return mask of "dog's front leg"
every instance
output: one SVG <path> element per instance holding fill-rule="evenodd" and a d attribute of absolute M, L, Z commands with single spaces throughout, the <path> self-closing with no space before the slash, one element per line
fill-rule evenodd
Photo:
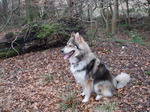
<path fill-rule="evenodd" d="M 91 93 L 89 88 L 86 88 L 85 91 L 85 96 L 83 100 L 81 101 L 84 102 L 88 102 L 88 101 L 90 97 L 90 95 Z"/>
<path fill-rule="evenodd" d="M 83 100 L 81 101 L 84 102 L 88 102 L 89 99 L 92 91 L 92 82 L 90 81 L 86 81 L 84 84 L 84 92 L 85 96 Z"/>
<path fill-rule="evenodd" d="M 84 96 L 85 94 L 85 88 L 84 84 L 81 84 L 82 88 L 82 91 L 81 96 Z"/>

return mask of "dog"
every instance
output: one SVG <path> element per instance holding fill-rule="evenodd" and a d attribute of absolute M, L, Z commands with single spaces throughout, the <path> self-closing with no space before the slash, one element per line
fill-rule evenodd
<path fill-rule="evenodd" d="M 82 36 L 77 32 L 78 33 L 73 33 L 72 32 L 71 37 L 67 43 L 67 44 L 61 51 L 64 55 L 64 59 L 68 59 L 70 63 L 70 69 L 72 73 L 75 78 L 77 83 L 81 84 L 83 91 L 80 95 L 85 96 L 82 102 L 88 102 L 89 99 L 92 92 L 95 92 L 97 96 L 96 97 L 95 99 L 98 100 L 104 96 L 108 97 L 112 97 L 117 89 L 119 88 L 123 88 L 129 81 L 130 83 L 130 75 L 122 72 L 122 73 L 115 77 L 112 76 L 112 75 L 105 65 L 102 63 L 100 61 L 91 51 L 89 46 L 88 45 L 84 40 Z"/>

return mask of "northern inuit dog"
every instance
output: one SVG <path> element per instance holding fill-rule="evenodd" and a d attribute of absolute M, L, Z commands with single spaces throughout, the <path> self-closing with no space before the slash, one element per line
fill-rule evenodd
<path fill-rule="evenodd" d="M 71 37 L 67 43 L 67 45 L 60 51 L 65 54 L 64 59 L 69 59 L 70 65 L 70 69 L 78 84 L 79 83 L 82 85 L 83 91 L 81 94 L 81 95 L 85 96 L 82 102 L 88 102 L 89 99 L 92 92 L 95 92 L 97 96 L 96 95 L 96 100 L 98 100 L 103 96 L 111 97 L 113 96 L 116 89 L 124 87 L 130 80 L 130 76 L 128 74 L 124 73 L 119 74 L 117 77 L 113 77 L 109 71 L 104 64 L 103 65 L 97 57 L 92 53 L 89 46 L 79 34 L 80 33 L 73 33 L 72 32 Z"/>

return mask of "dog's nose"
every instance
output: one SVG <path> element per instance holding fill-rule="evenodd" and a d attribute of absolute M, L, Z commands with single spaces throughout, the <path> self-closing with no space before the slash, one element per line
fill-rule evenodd
<path fill-rule="evenodd" d="M 65 50 L 61 49 L 61 53 L 64 53 L 64 51 Z"/>

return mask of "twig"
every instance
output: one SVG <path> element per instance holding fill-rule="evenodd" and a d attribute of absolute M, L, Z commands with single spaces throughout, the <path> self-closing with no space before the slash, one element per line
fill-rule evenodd
<path fill-rule="evenodd" d="M 6 14 L 2 14 L 0 15 L 4 16 L 12 12 L 17 10 L 19 7 L 18 5 L 16 8 L 12 9 L 12 10 L 5 13 Z"/>
<path fill-rule="evenodd" d="M 0 31 L 1 32 L 4 30 L 10 21 L 12 17 L 12 12 L 7 22 L 4 26 Z"/>
<path fill-rule="evenodd" d="M 9 52 L 11 48 L 19 55 L 19 53 L 14 47 L 14 43 L 17 43 L 15 41 L 18 39 L 19 35 L 29 24 L 26 24 L 22 29 L 22 31 L 21 29 L 19 33 L 18 31 L 18 34 L 15 38 L 11 43 L 11 46 L 7 52 L 6 56 L 7 58 L 8 52 Z"/>
<path fill-rule="evenodd" d="M 12 17 L 13 13 L 14 10 L 15 12 L 16 8 L 17 10 L 19 6 L 15 8 L 8 12 L 7 13 L 7 14 L 10 13 L 10 16 L 8 20 L 4 26 L 0 31 L 1 32 L 4 30 L 10 21 Z M 2 16 L 4 16 L 3 14 Z M 11 4 L 12 6 L 12 3 Z"/>

